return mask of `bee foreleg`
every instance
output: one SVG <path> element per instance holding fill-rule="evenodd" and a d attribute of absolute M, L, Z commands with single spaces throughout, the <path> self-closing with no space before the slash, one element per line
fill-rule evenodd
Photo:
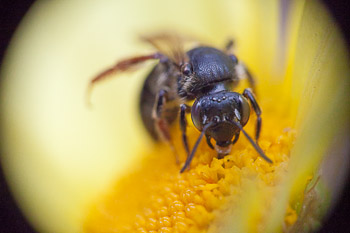
<path fill-rule="evenodd" d="M 206 139 L 208 146 L 212 149 L 214 149 L 214 147 L 212 143 L 211 142 L 211 136 L 207 135 L 206 134 Z"/>
<path fill-rule="evenodd" d="M 235 137 L 233 141 L 232 140 L 232 145 L 236 143 L 238 141 L 240 133 L 240 130 L 239 132 L 235 134 Z"/>
<path fill-rule="evenodd" d="M 256 138 L 255 136 L 256 142 L 257 142 L 259 138 L 260 134 L 262 121 L 261 114 L 261 110 L 250 88 L 248 88 L 244 90 L 243 95 L 244 97 L 248 98 L 257 116 L 256 131 Z"/>
<path fill-rule="evenodd" d="M 186 114 L 191 108 L 185 104 L 181 104 L 180 107 L 180 126 L 182 134 L 182 139 L 184 147 L 187 153 L 187 156 L 189 156 L 189 149 L 187 137 L 186 132 L 187 122 L 186 118 Z"/>

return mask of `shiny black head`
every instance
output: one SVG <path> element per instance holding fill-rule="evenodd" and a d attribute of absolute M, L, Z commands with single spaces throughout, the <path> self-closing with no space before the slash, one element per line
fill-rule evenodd
<path fill-rule="evenodd" d="M 249 119 L 250 113 L 250 107 L 248 102 L 245 97 L 238 93 L 226 91 L 222 91 L 220 92 L 203 96 L 197 99 L 192 106 L 192 120 L 195 126 L 198 130 L 203 131 L 206 125 L 211 124 L 206 130 L 204 134 L 208 137 L 213 138 L 216 142 L 217 150 L 221 150 L 223 148 L 228 148 L 232 143 L 233 137 L 241 131 L 233 122 L 238 122 L 242 127 L 246 125 Z"/>
<path fill-rule="evenodd" d="M 217 49 L 210 47 L 197 47 L 187 52 L 189 61 L 181 66 L 182 75 L 179 80 L 179 93 L 180 97 L 194 98 L 206 94 L 221 85 L 222 90 L 231 88 L 232 82 L 238 80 L 235 70 L 238 62 L 237 58 L 233 55 L 229 55 Z"/>

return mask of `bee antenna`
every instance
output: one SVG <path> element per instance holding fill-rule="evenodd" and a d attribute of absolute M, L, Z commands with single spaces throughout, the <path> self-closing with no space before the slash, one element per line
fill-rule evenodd
<path fill-rule="evenodd" d="M 270 163 L 273 163 L 271 159 L 268 158 L 258 144 L 254 142 L 254 141 L 247 133 L 243 128 L 239 122 L 234 121 L 230 121 L 230 122 L 238 127 L 243 133 L 250 142 L 255 149 L 263 159 Z"/>
<path fill-rule="evenodd" d="M 180 171 L 180 173 L 183 173 L 190 164 L 193 158 L 198 146 L 199 146 L 199 144 L 203 137 L 206 131 L 209 127 L 213 125 L 213 122 L 211 122 L 204 126 L 204 127 L 193 148 L 190 155 L 187 158 L 185 164 Z"/>

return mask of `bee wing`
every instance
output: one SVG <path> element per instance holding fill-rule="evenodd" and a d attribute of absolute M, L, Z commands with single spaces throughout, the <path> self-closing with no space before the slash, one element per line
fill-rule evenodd
<path fill-rule="evenodd" d="M 175 65 L 180 66 L 185 63 L 188 59 L 186 54 L 184 51 L 184 43 L 186 39 L 186 38 L 178 36 L 178 35 L 170 33 L 161 33 L 163 34 L 158 34 L 150 36 L 142 36 L 141 39 L 146 42 L 150 43 L 158 52 L 164 55 L 170 59 Z"/>

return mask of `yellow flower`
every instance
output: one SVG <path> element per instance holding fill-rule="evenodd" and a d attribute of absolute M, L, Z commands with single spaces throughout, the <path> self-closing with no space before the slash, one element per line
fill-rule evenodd
<path fill-rule="evenodd" d="M 336 195 L 343 179 L 332 175 L 332 169 L 338 171 L 342 160 L 334 151 L 344 145 L 342 139 L 348 132 L 349 62 L 344 45 L 336 26 L 322 5 L 315 1 L 292 1 L 285 21 L 281 19 L 281 3 L 275 0 L 267 1 L 240 0 L 234 1 L 135 1 L 123 2 L 36 2 L 15 35 L 2 70 L 1 97 L 1 118 L 2 164 L 13 193 L 21 208 L 31 223 L 41 232 L 218 232 L 280 232 L 285 229 L 292 232 L 309 231 L 315 228 Z M 224 159 L 217 159 L 215 154 L 202 142 L 189 171 L 182 173 L 167 145 L 153 143 L 140 123 L 137 103 L 142 81 L 153 65 L 133 73 L 121 76 L 97 86 L 93 94 L 93 109 L 86 108 L 85 91 L 91 77 L 119 59 L 136 54 L 146 54 L 154 50 L 136 40 L 139 35 L 155 33 L 163 30 L 169 30 L 192 35 L 220 49 L 229 38 L 235 38 L 237 56 L 249 66 L 258 80 L 258 98 L 263 110 L 263 128 L 260 142 L 261 146 L 274 163 L 268 164 L 258 156 L 246 139 L 241 138 Z M 199 132 L 189 125 L 190 145 L 194 144 Z M 173 131 L 176 147 L 182 148 L 176 127 Z M 251 134 L 254 130 L 254 115 L 245 129 Z M 243 82 L 237 91 L 245 87 Z"/>

